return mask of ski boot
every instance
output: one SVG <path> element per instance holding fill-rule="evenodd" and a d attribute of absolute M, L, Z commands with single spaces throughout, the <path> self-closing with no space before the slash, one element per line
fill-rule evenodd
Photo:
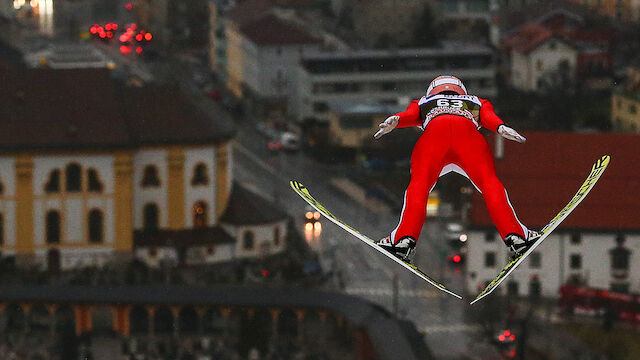
<path fill-rule="evenodd" d="M 528 230 L 527 239 L 523 239 L 520 235 L 513 233 L 508 234 L 505 238 L 504 243 L 508 246 L 511 253 L 513 259 L 523 254 L 540 238 L 541 234 L 535 231 Z"/>
<path fill-rule="evenodd" d="M 394 244 L 391 240 L 390 236 L 388 236 L 375 243 L 392 254 L 398 258 L 408 263 L 412 263 L 415 254 L 415 250 L 416 242 L 413 237 L 409 236 L 403 237 Z"/>

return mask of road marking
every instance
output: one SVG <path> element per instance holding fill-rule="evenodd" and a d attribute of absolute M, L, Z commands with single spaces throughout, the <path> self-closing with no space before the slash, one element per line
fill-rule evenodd
<path fill-rule="evenodd" d="M 237 150 L 241 152 L 246 156 L 257 164 L 266 171 L 278 178 L 284 181 L 289 181 L 284 177 L 273 167 L 267 164 L 260 158 L 238 142 L 234 142 L 233 147 Z"/>
<path fill-rule="evenodd" d="M 389 288 L 348 288 L 344 289 L 346 293 L 352 295 L 359 295 L 382 296 L 393 296 L 393 291 Z M 433 298 L 440 297 L 442 294 L 435 290 L 425 289 L 427 290 L 399 290 L 398 294 L 402 297 L 412 297 Z"/>
<path fill-rule="evenodd" d="M 457 324 L 443 325 L 428 326 L 420 328 L 420 331 L 426 334 L 442 332 L 458 332 L 465 331 L 472 332 L 479 331 L 482 327 L 479 325 L 475 325 L 460 323 Z"/>

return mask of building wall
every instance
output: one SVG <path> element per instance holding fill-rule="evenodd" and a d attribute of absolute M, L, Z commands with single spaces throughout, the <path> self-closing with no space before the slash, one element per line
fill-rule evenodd
<path fill-rule="evenodd" d="M 153 202 L 158 208 L 159 228 L 180 229 L 194 228 L 194 205 L 199 202 L 206 204 L 206 226 L 215 226 L 228 201 L 232 182 L 230 149 L 227 142 L 205 146 L 171 146 L 139 149 L 133 152 L 121 150 L 109 152 L 51 152 L 0 156 L 0 214 L 3 222 L 0 249 L 2 255 L 18 255 L 33 258 L 44 267 L 54 249 L 62 269 L 86 265 L 101 265 L 116 252 L 130 252 L 133 247 L 133 230 L 143 228 L 144 206 Z M 60 243 L 47 243 L 47 213 L 55 210 L 60 216 Z M 102 216 L 101 242 L 94 243 L 89 240 L 89 215 L 92 210 L 99 210 Z M 67 170 L 71 164 L 80 168 L 80 191 L 67 191 Z M 156 168 L 157 186 L 142 186 L 147 166 Z M 195 169 L 199 166 L 204 166 L 205 183 L 193 184 Z M 100 191 L 89 191 L 89 171 L 95 172 Z M 58 190 L 47 190 L 47 185 L 58 171 Z M 211 254 L 212 261 L 219 256 L 227 256 L 222 252 L 217 255 Z"/>
<path fill-rule="evenodd" d="M 611 116 L 611 121 L 616 131 L 639 133 L 640 131 L 640 95 L 638 94 L 619 92 L 620 93 L 613 92 L 611 99 L 611 107 L 612 111 Z"/>
<path fill-rule="evenodd" d="M 157 205 L 159 212 L 158 216 L 160 228 L 168 228 L 168 219 L 169 215 L 168 204 L 168 153 L 166 149 L 158 148 L 146 148 L 136 152 L 133 158 L 133 225 L 136 230 L 142 229 L 143 225 L 143 215 L 144 207 L 148 204 L 153 203 Z M 142 182 L 146 166 L 152 166 L 156 168 L 159 181 L 159 186 L 143 186 Z"/>
<path fill-rule="evenodd" d="M 329 117 L 329 124 L 330 138 L 335 145 L 347 147 L 357 148 L 361 147 L 365 139 L 370 139 L 377 126 L 384 118 L 386 114 L 372 115 L 374 114 L 362 115 L 350 115 L 332 111 Z M 359 125 L 358 127 L 352 126 L 342 127 L 346 123 L 355 124 Z"/>
<path fill-rule="evenodd" d="M 249 87 L 261 96 L 270 97 L 280 97 L 284 96 L 289 97 L 295 92 L 296 76 L 297 71 L 290 71 L 298 65 L 303 54 L 312 51 L 316 51 L 321 48 L 317 45 L 310 45 L 298 44 L 287 46 L 263 46 L 258 49 L 256 62 L 258 66 L 257 76 L 252 82 L 248 82 Z"/>
<path fill-rule="evenodd" d="M 185 160 L 184 183 L 186 190 L 184 207 L 186 216 L 185 220 L 186 228 L 193 228 L 194 224 L 193 210 L 196 203 L 201 202 L 205 203 L 207 207 L 207 225 L 212 226 L 217 223 L 216 182 L 216 155 L 214 147 L 203 147 L 201 148 L 190 148 L 185 151 Z M 206 167 L 207 183 L 194 185 L 193 182 L 197 166 L 203 165 Z"/>
<path fill-rule="evenodd" d="M 335 102 L 368 102 L 401 103 L 408 99 L 417 99 L 424 95 L 429 83 L 436 77 L 444 73 L 451 73 L 452 69 L 415 70 L 380 72 L 337 72 L 321 74 L 311 73 L 302 68 L 298 80 L 298 87 L 292 100 L 296 103 L 292 108 L 296 112 L 292 114 L 299 120 L 312 117 L 322 121 L 329 121 L 328 104 Z M 496 69 L 494 64 L 482 69 L 456 69 L 454 74 L 462 79 L 470 93 L 490 98 L 496 95 L 495 81 Z M 350 88 L 344 91 L 335 91 L 330 89 L 337 84 L 347 84 Z M 326 110 L 319 110 L 318 104 L 324 105 Z M 388 56 L 393 56 L 390 52 Z"/>
<path fill-rule="evenodd" d="M 2 215 L 3 221 L 2 228 L 3 232 L 1 235 L 3 240 L 0 246 L 0 251 L 5 253 L 9 252 L 13 253 L 16 242 L 16 228 L 12 226 L 6 226 L 15 223 L 16 219 L 16 202 L 15 198 L 16 192 L 16 175 L 14 158 L 8 157 L 0 157 L 0 183 L 2 186 L 3 190 L 0 196 L 0 214 Z"/>
<path fill-rule="evenodd" d="M 229 234 L 236 239 L 234 254 L 234 258 L 246 258 L 263 256 L 282 252 L 286 247 L 285 241 L 287 234 L 286 220 L 269 225 L 243 226 L 235 226 L 223 225 L 225 230 Z M 246 248 L 245 238 L 249 232 L 253 235 L 253 246 Z M 277 242 L 275 236 L 276 230 L 279 234 Z"/>
<path fill-rule="evenodd" d="M 572 2 L 585 5 L 601 14 L 615 19 L 627 21 L 638 21 L 638 14 L 640 7 L 640 3 L 636 0 L 572 0 Z"/>
<path fill-rule="evenodd" d="M 243 97 L 243 83 L 246 76 L 245 73 L 243 56 L 245 52 L 244 49 L 245 44 L 241 35 L 234 26 L 225 26 L 225 36 L 227 40 L 227 45 L 226 52 L 227 56 L 226 71 L 226 85 L 233 94 L 237 97 Z"/>
<path fill-rule="evenodd" d="M 558 72 L 561 67 L 561 63 L 566 61 L 568 65 L 571 80 L 575 80 L 575 72 L 577 61 L 577 51 L 563 42 L 554 39 L 550 39 L 540 45 L 528 54 L 513 50 L 511 54 L 511 71 L 512 85 L 517 88 L 529 91 L 536 91 L 540 89 L 539 82 L 544 76 Z"/>
<path fill-rule="evenodd" d="M 96 209 L 100 210 L 104 217 L 104 243 L 112 245 L 114 241 L 115 225 L 113 217 L 114 211 L 113 199 L 115 178 L 113 170 L 113 157 L 109 155 L 85 155 L 57 156 L 37 156 L 33 158 L 33 189 L 34 227 L 36 247 L 46 246 L 45 241 L 45 220 L 47 212 L 54 210 L 60 212 L 62 220 L 61 246 L 75 244 L 88 244 L 88 217 L 89 211 Z M 67 192 L 65 188 L 66 181 L 65 170 L 71 164 L 80 165 L 82 172 L 82 191 L 76 192 Z M 97 193 L 88 191 L 88 179 L 87 172 L 90 168 L 96 171 L 103 188 L 102 192 Z M 51 193 L 45 192 L 45 187 L 51 173 L 56 170 L 60 172 L 60 191 Z"/>
<path fill-rule="evenodd" d="M 510 282 L 518 283 L 519 295 L 529 295 L 529 285 L 533 277 L 538 277 L 542 286 L 542 295 L 548 297 L 556 297 L 560 286 L 570 280 L 572 276 L 577 276 L 584 282 L 586 286 L 605 289 L 610 289 L 612 284 L 616 282 L 612 275 L 610 251 L 617 247 L 616 238 L 618 234 L 614 232 L 604 233 L 581 233 L 579 243 L 572 242 L 572 233 L 557 232 L 551 235 L 522 263 L 496 291 L 505 294 Z M 485 240 L 485 232 L 472 230 L 469 234 L 467 265 L 467 291 L 477 293 L 480 285 L 492 280 L 507 262 L 509 252 L 497 233 L 491 232 L 496 239 L 490 243 Z M 628 283 L 630 292 L 640 292 L 640 236 L 636 234 L 625 234 L 624 247 L 631 251 Z M 495 265 L 488 267 L 485 263 L 486 253 L 495 253 Z M 572 268 L 571 263 L 572 256 L 579 256 L 582 262 L 578 268 Z M 535 266 L 533 256 L 536 252 L 540 258 L 540 266 Z"/>

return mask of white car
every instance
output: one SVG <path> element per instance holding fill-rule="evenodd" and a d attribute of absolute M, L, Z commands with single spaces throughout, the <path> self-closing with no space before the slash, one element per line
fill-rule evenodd
<path fill-rule="evenodd" d="M 281 134 L 280 139 L 280 143 L 282 144 L 282 148 L 285 150 L 291 151 L 295 151 L 299 150 L 300 144 L 299 136 L 294 133 L 290 132 L 285 132 Z"/>

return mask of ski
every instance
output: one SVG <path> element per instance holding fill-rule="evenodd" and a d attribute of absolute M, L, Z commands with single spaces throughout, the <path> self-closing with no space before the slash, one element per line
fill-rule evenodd
<path fill-rule="evenodd" d="M 498 287 L 527 257 L 531 253 L 546 239 L 557 226 L 561 224 L 564 219 L 570 214 L 587 195 L 599 179 L 607 167 L 610 161 L 610 155 L 604 155 L 594 163 L 590 173 L 577 192 L 565 207 L 542 229 L 540 238 L 524 253 L 516 257 L 505 266 L 501 271 L 477 296 L 470 304 L 473 304 L 488 295 Z"/>
<path fill-rule="evenodd" d="M 290 181 L 290 185 L 295 192 L 300 196 L 309 204 L 317 210 L 328 219 L 349 233 L 394 261 L 422 279 L 440 290 L 453 296 L 459 299 L 462 299 L 462 297 L 446 288 L 444 285 L 436 281 L 422 271 L 417 267 L 394 256 L 376 244 L 374 240 L 371 239 L 345 223 L 334 215 L 315 199 L 304 185 L 296 181 Z"/>

